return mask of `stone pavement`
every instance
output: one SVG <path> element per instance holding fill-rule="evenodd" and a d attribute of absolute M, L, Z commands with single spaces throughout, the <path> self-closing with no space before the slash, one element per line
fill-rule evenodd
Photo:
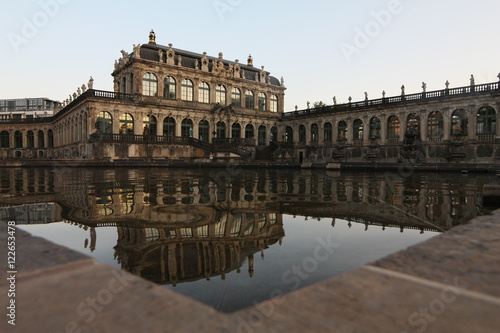
<path fill-rule="evenodd" d="M 1 313 L 0 332 L 54 332 L 242 332 L 396 332 L 498 332 L 500 327 L 500 209 L 492 215 L 476 218 L 467 225 L 459 226 L 446 233 L 365 266 L 231 314 L 221 313 L 204 304 L 60 246 L 30 235 L 20 230 L 16 230 L 16 273 L 15 291 L 16 311 L 15 326 L 8 324 L 8 290 L 11 286 L 7 278 L 7 225 L 0 222 L 0 273 Z"/>

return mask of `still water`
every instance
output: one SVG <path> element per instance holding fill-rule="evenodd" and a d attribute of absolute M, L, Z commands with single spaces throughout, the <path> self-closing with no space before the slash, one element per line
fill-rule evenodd
<path fill-rule="evenodd" d="M 100 261 L 123 269 L 226 312 L 234 311 L 352 269 L 434 236 L 479 215 L 488 214 L 490 210 L 482 206 L 481 186 L 491 180 L 492 175 L 415 173 L 406 177 L 393 173 L 340 172 L 292 170 L 192 169 L 91 169 L 62 167 L 51 169 L 0 169 L 0 220 L 13 219 L 21 229 L 96 258 Z"/>

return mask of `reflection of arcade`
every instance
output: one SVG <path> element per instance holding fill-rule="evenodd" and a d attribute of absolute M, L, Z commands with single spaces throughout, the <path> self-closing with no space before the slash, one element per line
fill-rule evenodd
<path fill-rule="evenodd" d="M 219 275 L 224 279 L 226 273 L 235 269 L 239 272 L 245 257 L 248 257 L 248 273 L 253 276 L 253 253 L 267 249 L 271 245 L 281 241 L 284 234 L 281 217 L 273 213 L 225 213 L 217 222 L 193 227 L 157 227 L 137 228 L 132 226 L 128 227 L 118 227 L 118 243 L 115 249 L 115 256 L 124 269 L 159 283 L 174 283 L 204 278 L 208 279 L 212 276 Z"/>

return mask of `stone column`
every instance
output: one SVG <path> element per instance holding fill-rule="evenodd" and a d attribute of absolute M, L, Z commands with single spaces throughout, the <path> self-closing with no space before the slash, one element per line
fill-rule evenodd
<path fill-rule="evenodd" d="M 427 141 L 428 129 L 428 114 L 425 112 L 423 112 L 419 115 L 421 119 L 420 122 L 420 130 L 421 140 L 422 142 L 426 142 Z"/>
<path fill-rule="evenodd" d="M 361 118 L 363 122 L 363 145 L 368 145 L 369 143 L 370 126 L 369 119 L 366 115 Z"/>
<path fill-rule="evenodd" d="M 348 144 L 352 144 L 353 138 L 353 123 L 352 118 L 348 117 L 346 121 L 347 125 L 347 142 Z"/>
<path fill-rule="evenodd" d="M 400 131 L 399 142 L 403 142 L 406 132 L 407 122 L 406 115 L 402 112 L 398 115 L 400 122 Z"/>
<path fill-rule="evenodd" d="M 159 113 L 156 118 L 157 118 L 157 136 L 163 136 L 163 121 L 165 117 L 161 114 Z"/>
<path fill-rule="evenodd" d="M 443 139 L 444 141 L 448 141 L 450 140 L 451 130 L 451 120 L 450 111 L 447 111 L 443 112 L 443 131 L 444 131 L 443 135 Z"/>
<path fill-rule="evenodd" d="M 476 113 L 472 107 L 472 111 L 469 110 L 468 121 L 468 139 L 471 140 L 476 140 L 477 119 Z"/>

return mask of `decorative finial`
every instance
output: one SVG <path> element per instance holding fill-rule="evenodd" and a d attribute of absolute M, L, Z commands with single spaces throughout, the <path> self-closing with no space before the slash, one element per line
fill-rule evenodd
<path fill-rule="evenodd" d="M 223 58 L 223 53 L 221 52 L 219 52 L 218 56 L 219 60 L 222 60 Z"/>
<path fill-rule="evenodd" d="M 149 35 L 149 43 L 156 44 L 156 40 L 155 42 L 156 36 L 154 32 L 152 28 Z"/>
<path fill-rule="evenodd" d="M 173 45 L 174 44 L 170 43 L 168 45 L 171 50 L 173 46 Z"/>
<path fill-rule="evenodd" d="M 253 59 L 251 55 L 251 53 L 248 57 L 247 61 L 247 65 L 249 66 L 253 66 Z"/>
<path fill-rule="evenodd" d="M 235 59 L 235 63 L 238 64 L 239 63 L 239 59 Z"/>

